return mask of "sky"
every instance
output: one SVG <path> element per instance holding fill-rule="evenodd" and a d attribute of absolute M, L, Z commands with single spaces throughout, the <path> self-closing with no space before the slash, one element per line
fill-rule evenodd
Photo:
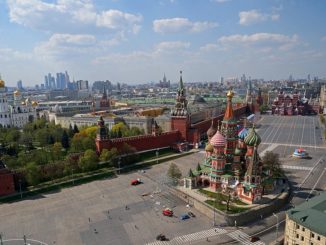
<path fill-rule="evenodd" d="M 219 81 L 221 77 L 227 78 L 238 77 L 245 73 L 247 77 L 269 79 L 287 79 L 291 73 L 294 78 L 306 78 L 308 74 L 322 78 L 326 76 L 326 13 L 326 1 L 320 0 L 194 0 L 0 0 L 0 74 L 8 86 L 15 86 L 18 80 L 22 80 L 25 86 L 43 83 L 45 74 L 68 71 L 71 79 L 95 81 L 100 80 L 109 80 L 113 82 L 138 83 L 156 82 L 162 79 L 164 74 L 173 82 L 177 80 L 182 69 L 185 82 L 204 81 Z"/>

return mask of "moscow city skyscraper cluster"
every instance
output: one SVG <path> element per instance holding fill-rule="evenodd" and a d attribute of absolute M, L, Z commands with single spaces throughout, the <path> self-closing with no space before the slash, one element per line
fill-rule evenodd
<path fill-rule="evenodd" d="M 70 83 L 70 79 L 67 71 L 64 72 L 66 73 L 58 72 L 60 73 L 56 73 L 56 78 L 49 73 L 49 74 L 45 76 L 44 85 L 46 89 L 63 89 L 67 88 L 68 84 Z"/>

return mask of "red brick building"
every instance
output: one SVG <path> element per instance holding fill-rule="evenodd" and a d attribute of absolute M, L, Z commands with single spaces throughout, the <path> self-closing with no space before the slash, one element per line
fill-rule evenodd
<path fill-rule="evenodd" d="M 15 192 L 14 177 L 12 172 L 6 168 L 6 166 L 0 160 L 0 196 L 2 196 L 14 193 Z"/>

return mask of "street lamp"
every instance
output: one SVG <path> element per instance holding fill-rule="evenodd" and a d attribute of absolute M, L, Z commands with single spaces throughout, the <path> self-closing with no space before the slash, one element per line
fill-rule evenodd
<path fill-rule="evenodd" d="M 216 201 L 217 197 L 215 197 L 214 201 L 213 212 L 214 210 L 213 215 L 213 225 L 215 228 L 216 225 L 216 221 L 215 223 L 216 217 L 215 211 L 216 205 Z"/>
<path fill-rule="evenodd" d="M 2 234 L 0 232 L 0 245 L 3 245 Z"/>
<path fill-rule="evenodd" d="M 27 245 L 26 235 L 23 236 L 24 241 L 24 245 Z"/>
<path fill-rule="evenodd" d="M 156 149 L 156 153 L 157 163 L 158 164 L 159 150 L 160 149 Z"/>
<path fill-rule="evenodd" d="M 120 174 L 120 167 L 121 161 L 121 157 L 119 157 L 118 162 L 118 174 Z"/>
<path fill-rule="evenodd" d="M 74 178 L 73 173 L 74 169 L 72 167 L 72 182 L 74 186 Z"/>
<path fill-rule="evenodd" d="M 22 183 L 21 179 L 19 179 L 19 184 L 20 194 L 21 200 L 22 198 L 22 194 L 21 181 Z"/>
<path fill-rule="evenodd" d="M 277 221 L 276 228 L 276 243 L 278 239 L 278 231 L 279 221 L 278 216 L 274 213 L 273 212 L 273 216 L 276 217 Z"/>

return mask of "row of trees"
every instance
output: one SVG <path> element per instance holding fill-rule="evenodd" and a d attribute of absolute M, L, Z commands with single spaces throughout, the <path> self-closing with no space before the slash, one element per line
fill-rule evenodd
<path fill-rule="evenodd" d="M 79 129 L 76 125 L 72 126 L 70 125 L 68 129 L 64 129 L 60 125 L 56 125 L 52 122 L 48 122 L 44 119 L 38 119 L 36 121 L 26 124 L 22 130 L 14 128 L 0 128 L 0 147 L 1 159 L 6 164 L 8 168 L 20 173 L 26 180 L 28 184 L 34 185 L 44 181 L 53 180 L 73 173 L 91 171 L 99 167 L 99 162 L 106 162 L 111 161 L 111 164 L 117 164 L 117 155 L 128 155 L 122 158 L 121 164 L 128 164 L 135 159 L 127 154 L 135 153 L 135 149 L 125 144 L 120 151 L 114 148 L 110 150 L 103 150 L 99 157 L 96 153 L 95 139 L 97 130 L 97 126 L 86 127 Z M 124 135 L 125 131 L 130 135 L 135 135 L 143 133 L 141 130 L 137 130 L 133 128 L 130 129 L 120 121 L 112 127 L 114 128 L 109 132 L 116 135 L 120 134 Z"/>

